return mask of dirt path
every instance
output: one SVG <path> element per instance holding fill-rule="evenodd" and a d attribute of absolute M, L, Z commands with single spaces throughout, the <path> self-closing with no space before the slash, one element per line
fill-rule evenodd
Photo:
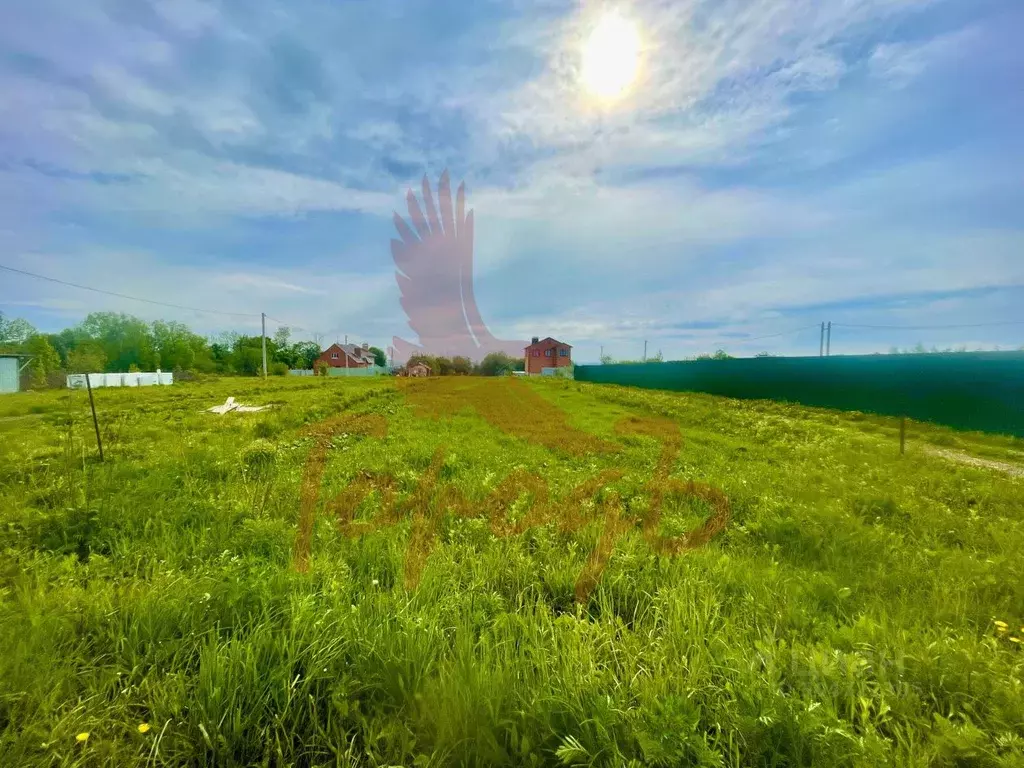
<path fill-rule="evenodd" d="M 1014 477 L 1024 477 L 1024 466 L 977 457 L 961 452 L 929 445 L 924 445 L 923 450 L 929 454 L 967 465 L 992 469 L 1006 473 Z"/>

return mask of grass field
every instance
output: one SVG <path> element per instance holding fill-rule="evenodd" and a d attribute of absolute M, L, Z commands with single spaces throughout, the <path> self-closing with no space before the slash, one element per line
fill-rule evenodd
<path fill-rule="evenodd" d="M 0 766 L 297 765 L 1023 766 L 1024 760 L 1024 495 L 1024 479 L 931 456 L 922 447 L 935 445 L 1009 462 L 1021 460 L 1024 441 L 959 433 L 915 424 L 902 458 L 894 420 L 772 404 L 558 381 L 452 378 L 412 382 L 383 379 L 222 380 L 134 390 L 96 390 L 107 462 L 98 463 L 85 392 L 29 393 L 0 397 Z M 275 407 L 263 413 L 214 415 L 202 411 L 228 397 Z"/>

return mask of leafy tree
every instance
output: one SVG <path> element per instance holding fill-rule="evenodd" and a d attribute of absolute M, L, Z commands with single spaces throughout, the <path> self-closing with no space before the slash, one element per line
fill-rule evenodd
<path fill-rule="evenodd" d="M 59 356 L 45 335 L 35 334 L 27 338 L 22 345 L 23 353 L 31 357 L 28 366 L 30 384 L 31 388 L 41 388 L 47 386 L 48 379 L 51 375 L 60 373 L 60 360 Z"/>
<path fill-rule="evenodd" d="M 719 348 L 715 353 L 711 354 L 704 353 L 696 356 L 693 360 L 721 360 L 732 359 L 734 358 L 724 350 Z"/>
<path fill-rule="evenodd" d="M 504 375 L 512 371 L 525 369 L 525 359 L 521 358 L 515 358 L 502 351 L 488 353 L 477 366 L 476 370 L 480 375 L 489 376 L 493 376 Z"/>
<path fill-rule="evenodd" d="M 240 374 L 253 376 L 262 374 L 262 336 L 239 336 L 235 341 L 230 358 L 230 366 L 233 371 Z M 267 349 L 268 363 L 273 360 L 276 352 L 276 346 L 272 340 L 267 340 Z"/>
<path fill-rule="evenodd" d="M 293 360 L 294 367 L 307 370 L 313 368 L 316 361 L 322 352 L 320 345 L 312 341 L 295 342 L 291 348 L 291 353 Z"/>
<path fill-rule="evenodd" d="M 232 345 L 219 342 L 210 343 L 209 351 L 209 355 L 212 366 L 212 370 L 218 373 L 227 373 L 231 371 L 232 353 Z"/>
<path fill-rule="evenodd" d="M 158 357 L 159 367 L 166 370 L 193 370 L 210 358 L 205 340 L 193 332 L 184 323 L 156 321 L 152 325 L 152 334 Z"/>
<path fill-rule="evenodd" d="M 66 363 L 67 370 L 72 373 L 93 373 L 105 371 L 107 361 L 102 346 L 97 341 L 87 340 L 77 346 L 68 353 Z"/>
<path fill-rule="evenodd" d="M 279 350 L 289 347 L 291 331 L 287 326 L 279 326 L 273 336 L 274 343 Z"/>
<path fill-rule="evenodd" d="M 450 359 L 450 373 L 457 375 L 470 375 L 473 371 L 473 363 L 470 358 L 463 356 L 456 356 Z"/>
<path fill-rule="evenodd" d="M 137 318 L 121 313 L 99 312 L 88 315 L 79 327 L 82 334 L 101 343 L 108 362 L 107 370 L 118 371 L 126 371 L 133 363 L 143 370 L 154 370 L 157 366 L 157 354 L 155 341 L 148 324 Z"/>
<path fill-rule="evenodd" d="M 387 358 L 385 352 L 379 348 L 372 345 L 368 350 L 374 355 L 375 365 L 382 367 L 387 366 Z"/>
<path fill-rule="evenodd" d="M 32 336 L 36 334 L 36 331 L 30 323 L 20 318 L 7 319 L 0 311 L 0 348 L 9 349 L 16 349 L 19 345 L 23 344 Z"/>

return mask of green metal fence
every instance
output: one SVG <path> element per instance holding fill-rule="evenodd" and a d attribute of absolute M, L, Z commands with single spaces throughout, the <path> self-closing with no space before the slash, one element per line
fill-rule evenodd
<path fill-rule="evenodd" d="M 987 431 L 1024 437 L 1024 353 L 1020 352 L 967 353 L 735 359 L 641 364 L 603 365 L 576 365 L 575 380 L 680 391 L 696 391 L 731 397 L 778 400 L 814 406 L 898 416 L 937 423 L 960 429 Z"/>
<path fill-rule="evenodd" d="M 329 376 L 351 376 L 355 377 L 364 376 L 368 376 L 387 375 L 389 372 L 387 368 L 379 366 L 368 366 L 363 368 L 358 368 L 330 367 L 326 369 Z"/>

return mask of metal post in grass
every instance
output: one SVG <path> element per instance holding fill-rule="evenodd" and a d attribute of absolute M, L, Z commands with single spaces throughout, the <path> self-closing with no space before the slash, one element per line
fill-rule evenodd
<path fill-rule="evenodd" d="M 266 317 L 265 313 L 261 313 L 261 325 L 262 347 L 262 361 L 263 377 L 265 381 L 267 378 L 267 361 L 266 338 L 266 330 L 265 326 Z"/>
<path fill-rule="evenodd" d="M 900 454 L 905 455 L 906 424 L 906 418 L 901 416 L 900 427 Z"/>
<path fill-rule="evenodd" d="M 85 373 L 90 404 L 97 442 L 99 453 L 100 461 L 104 462 L 104 457 L 97 415 L 94 402 L 93 392 L 91 386 L 90 373 Z"/>

